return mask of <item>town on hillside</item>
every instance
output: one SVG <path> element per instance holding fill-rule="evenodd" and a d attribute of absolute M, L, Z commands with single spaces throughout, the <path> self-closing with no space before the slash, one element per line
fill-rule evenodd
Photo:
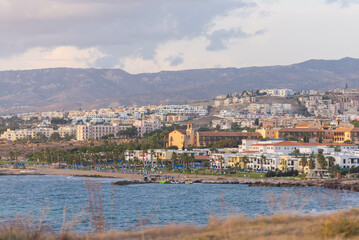
<path fill-rule="evenodd" d="M 180 171 L 225 174 L 231 175 L 240 172 L 251 172 L 269 176 L 292 175 L 296 176 L 301 174 L 313 177 L 334 177 L 338 173 L 351 175 L 359 173 L 359 89 L 351 89 L 347 88 L 320 92 L 313 90 L 297 92 L 290 89 L 273 89 L 251 90 L 219 96 L 212 100 L 189 103 L 185 105 L 136 106 L 83 110 L 23 113 L 0 116 L 1 164 L 10 164 L 14 167 L 24 166 L 27 161 L 37 165 L 46 162 L 52 166 L 70 168 L 97 168 L 99 164 L 103 168 L 134 173 L 138 171 L 142 173 L 165 171 Z M 111 150 L 104 148 L 110 144 L 114 144 Z M 92 148 L 91 153 L 85 147 Z"/>

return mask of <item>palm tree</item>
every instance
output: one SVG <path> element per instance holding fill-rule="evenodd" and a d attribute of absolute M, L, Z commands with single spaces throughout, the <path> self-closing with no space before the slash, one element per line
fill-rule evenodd
<path fill-rule="evenodd" d="M 323 154 L 321 153 L 323 152 L 318 152 L 317 157 L 317 161 L 320 166 L 321 170 L 322 169 L 326 168 L 327 164 L 326 160 Z"/>
<path fill-rule="evenodd" d="M 162 161 L 158 156 L 157 158 L 156 165 L 159 166 L 163 165 L 162 164 Z"/>
<path fill-rule="evenodd" d="M 220 165 L 221 170 L 222 170 L 222 166 L 225 162 L 225 160 L 223 156 L 222 155 L 219 159 Z"/>
<path fill-rule="evenodd" d="M 205 175 L 205 171 L 206 167 L 208 168 L 210 166 L 208 161 L 206 161 L 202 163 L 203 175 Z"/>
<path fill-rule="evenodd" d="M 211 161 L 211 172 L 213 175 L 213 167 L 216 161 L 214 158 L 211 158 L 210 163 Z"/>
<path fill-rule="evenodd" d="M 181 164 L 182 166 L 186 166 L 187 169 L 188 167 L 188 163 L 189 159 L 188 154 L 184 153 L 182 153 L 181 155 L 180 153 Z"/>
<path fill-rule="evenodd" d="M 238 161 L 233 165 L 235 165 L 236 175 L 238 178 L 238 170 L 240 163 Z"/>
<path fill-rule="evenodd" d="M 134 170 L 136 173 L 137 169 L 137 165 L 139 162 L 139 161 L 138 157 L 134 157 L 133 161 L 134 165 Z"/>
<path fill-rule="evenodd" d="M 10 160 L 14 160 L 15 158 L 15 153 L 12 151 L 9 152 Z"/>
<path fill-rule="evenodd" d="M 150 153 L 151 161 L 151 167 L 155 166 L 154 165 L 154 160 L 153 162 L 154 158 L 154 153 L 155 153 L 153 149 L 152 148 Z"/>
<path fill-rule="evenodd" d="M 174 165 L 175 164 L 176 164 L 178 157 L 177 153 L 176 152 L 172 152 L 171 159 Z"/>
<path fill-rule="evenodd" d="M 304 168 L 307 166 L 308 162 L 307 158 L 304 156 L 301 157 L 301 162 L 300 160 L 303 171 L 304 174 Z"/>
<path fill-rule="evenodd" d="M 300 153 L 299 149 L 295 149 L 292 153 L 297 159 L 298 157 L 300 154 Z"/>
<path fill-rule="evenodd" d="M 328 159 L 328 163 L 330 168 L 334 167 L 335 162 L 336 160 L 333 156 L 329 156 Z"/>
<path fill-rule="evenodd" d="M 194 165 L 195 159 L 193 152 L 189 157 L 189 161 L 193 169 L 193 163 Z"/>
<path fill-rule="evenodd" d="M 242 159 L 243 165 L 244 170 L 245 170 L 247 165 L 249 162 L 249 158 L 246 156 L 245 155 Z"/>
<path fill-rule="evenodd" d="M 329 168 L 331 173 L 334 173 L 335 167 L 335 160 L 336 160 L 333 156 L 329 156 L 328 158 L 328 162 Z"/>
<path fill-rule="evenodd" d="M 261 156 L 260 158 L 261 172 L 263 172 L 263 164 L 264 164 L 266 160 L 266 156 L 262 155 Z"/>

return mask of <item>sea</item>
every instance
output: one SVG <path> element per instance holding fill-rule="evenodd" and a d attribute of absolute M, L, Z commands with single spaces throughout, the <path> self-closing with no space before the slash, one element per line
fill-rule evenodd
<path fill-rule="evenodd" d="M 301 188 L 297 187 L 250 187 L 246 185 L 237 184 L 148 184 L 119 186 L 110 184 L 119 179 L 107 178 L 91 178 L 67 176 L 45 175 L 30 175 L 26 176 L 0 176 L 0 225 L 7 224 L 20 219 L 39 224 L 54 232 L 69 230 L 75 232 L 94 232 L 93 217 L 100 216 L 107 230 L 135 231 L 141 228 L 174 224 L 186 224 L 203 226 L 214 217 L 224 219 L 230 216 L 244 216 L 252 218 L 282 213 L 299 215 L 327 213 L 359 206 L 359 193 L 312 187 Z M 85 186 L 96 186 L 91 188 Z M 99 193 L 99 198 L 95 193 Z"/>

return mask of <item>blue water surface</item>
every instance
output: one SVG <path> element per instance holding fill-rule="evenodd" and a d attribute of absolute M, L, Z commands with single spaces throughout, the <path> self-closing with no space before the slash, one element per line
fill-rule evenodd
<path fill-rule="evenodd" d="M 327 212 L 359 206 L 359 193 L 348 192 L 336 190 L 322 189 L 311 187 L 306 188 L 250 187 L 246 185 L 236 185 L 194 184 L 190 185 L 174 184 L 154 184 L 119 186 L 110 185 L 117 179 L 100 178 L 88 178 L 65 176 L 55 176 L 46 175 L 42 176 L 0 176 L 0 224 L 18 217 L 27 217 L 38 220 L 44 218 L 44 224 L 54 231 L 59 231 L 65 223 L 74 222 L 78 223 L 70 230 L 82 232 L 91 230 L 88 192 L 85 186 L 85 181 L 101 181 L 101 197 L 106 227 L 120 230 L 135 229 L 141 219 L 142 224 L 146 226 L 163 225 L 171 223 L 187 223 L 199 225 L 205 225 L 213 214 L 223 218 L 230 215 L 244 215 L 250 217 L 255 217 L 261 215 L 269 215 L 275 212 L 286 212 L 304 214 L 317 214 L 323 212 Z"/>

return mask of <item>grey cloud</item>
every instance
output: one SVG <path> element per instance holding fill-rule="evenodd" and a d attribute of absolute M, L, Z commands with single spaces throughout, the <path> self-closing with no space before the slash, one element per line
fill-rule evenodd
<path fill-rule="evenodd" d="M 99 67 L 117 64 L 116 59 L 132 55 L 138 55 L 148 59 L 153 58 L 154 52 L 158 45 L 168 41 L 186 38 L 191 39 L 205 34 L 211 21 L 217 16 L 225 15 L 231 10 L 238 8 L 253 8 L 255 4 L 242 0 L 125 0 L 104 0 L 100 1 L 90 0 L 39 0 L 35 1 L 21 0 L 11 0 L 7 6 L 2 6 L 0 0 L 0 57 L 6 57 L 24 52 L 35 47 L 51 48 L 64 45 L 73 46 L 80 48 L 97 47 L 107 55 L 111 56 L 98 61 Z"/>
<path fill-rule="evenodd" d="M 263 34 L 266 30 L 260 30 L 252 34 L 246 33 L 244 32 L 240 29 L 233 29 L 229 30 L 221 29 L 222 30 L 217 30 L 212 33 L 206 37 L 209 39 L 210 43 L 207 47 L 207 50 L 212 51 L 216 51 L 223 50 L 227 48 L 226 44 L 229 40 L 237 38 L 246 38 L 257 35 Z"/>
<path fill-rule="evenodd" d="M 184 54 L 181 54 L 177 56 L 171 56 L 166 59 L 166 61 L 169 61 L 171 66 L 174 67 L 179 65 L 183 63 L 184 61 L 183 57 L 181 56 Z"/>

